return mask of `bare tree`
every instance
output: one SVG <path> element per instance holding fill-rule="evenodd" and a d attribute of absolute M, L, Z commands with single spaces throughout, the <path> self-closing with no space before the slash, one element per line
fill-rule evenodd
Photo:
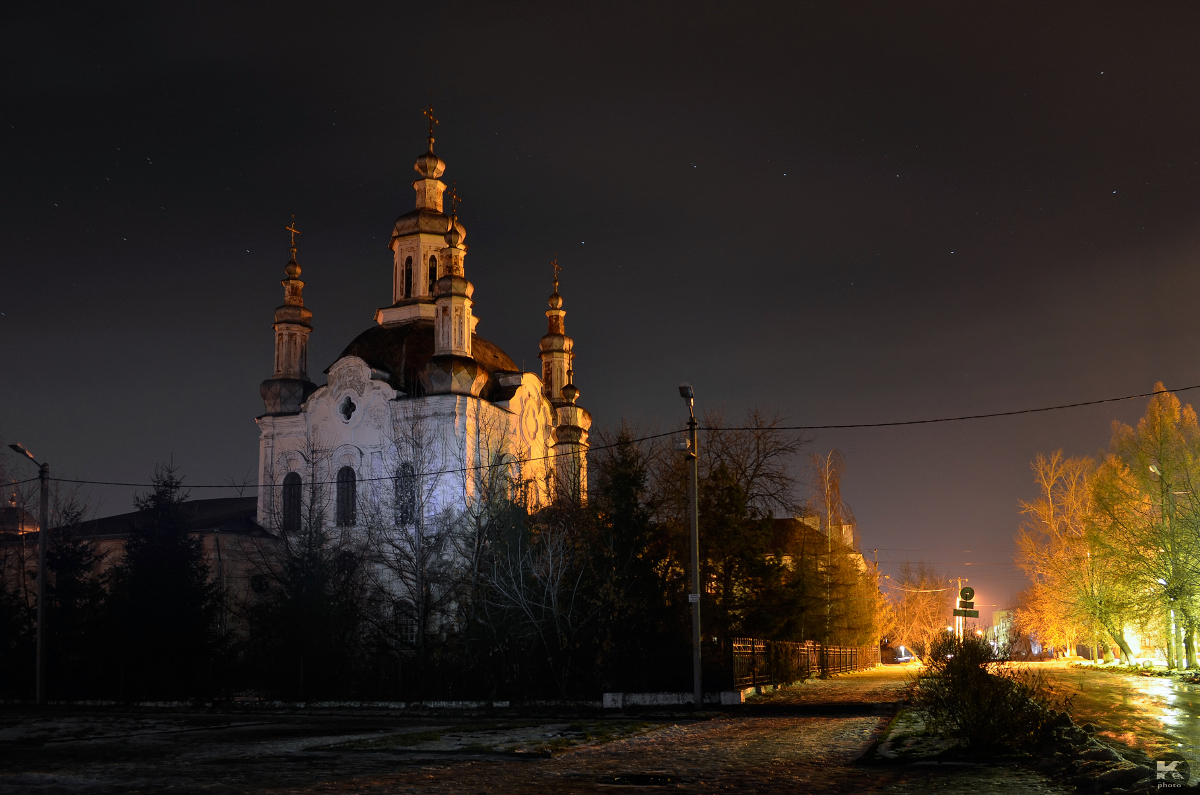
<path fill-rule="evenodd" d="M 814 454 L 810 457 L 813 494 L 809 501 L 810 510 L 819 518 L 826 537 L 826 555 L 821 567 L 825 583 L 826 623 L 823 641 L 829 643 L 833 635 L 833 619 L 836 608 L 847 600 L 847 587 L 853 580 L 845 569 L 844 558 L 857 548 L 853 514 L 841 495 L 841 486 L 845 471 L 845 462 L 841 451 L 834 449 L 824 455 Z M 849 547 L 850 553 L 844 552 L 843 547 Z"/>
<path fill-rule="evenodd" d="M 793 471 L 795 457 L 809 441 L 799 432 L 779 430 L 779 426 L 787 420 L 784 415 L 755 407 L 748 410 L 738 429 L 724 430 L 724 415 L 720 412 L 706 412 L 703 422 L 705 430 L 701 444 L 704 477 L 722 466 L 730 473 L 745 496 L 748 506 L 760 516 L 771 515 L 792 516 L 802 509 L 796 497 L 796 480 Z"/>
<path fill-rule="evenodd" d="M 362 535 L 349 522 L 331 522 L 334 487 L 331 453 L 318 436 L 310 432 L 302 449 L 289 451 L 287 462 L 269 461 L 265 472 L 266 520 L 273 537 L 242 540 L 251 547 L 245 556 L 251 564 L 250 590 L 236 603 L 251 630 L 251 649 L 262 664 L 266 684 L 272 689 L 290 690 L 302 699 L 345 692 L 354 680 L 354 669 L 363 650 L 367 603 L 365 555 L 367 551 Z"/>
<path fill-rule="evenodd" d="M 456 497 L 458 476 L 467 468 L 454 451 L 458 448 L 457 428 L 445 429 L 425 405 L 412 401 L 397 401 L 391 405 L 384 430 L 386 442 L 378 470 L 360 499 L 361 524 L 371 550 L 373 590 L 383 602 L 375 631 L 392 650 L 417 659 L 417 689 L 423 687 L 430 653 L 457 629 L 456 611 L 465 562 L 456 552 L 456 532 L 463 520 Z"/>
<path fill-rule="evenodd" d="M 920 656 L 925 656 L 932 647 L 933 639 L 945 630 L 945 623 L 951 611 L 952 593 L 934 569 L 923 563 L 905 563 L 900 569 L 898 581 L 891 584 L 889 595 L 893 605 L 895 621 L 895 640 L 911 649 Z"/>

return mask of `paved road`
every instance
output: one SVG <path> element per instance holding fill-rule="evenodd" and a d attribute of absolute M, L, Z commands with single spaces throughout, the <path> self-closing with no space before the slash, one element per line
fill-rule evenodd
<path fill-rule="evenodd" d="M 231 793 L 580 793 L 654 791 L 775 793 L 826 792 L 970 792 L 974 795 L 1060 792 L 1036 773 L 1011 768 L 978 766 L 906 767 L 868 766 L 855 763 L 884 728 L 908 684 L 908 671 L 889 667 L 807 684 L 763 698 L 741 710 L 703 715 L 655 713 L 616 715 L 491 714 L 468 715 L 337 712 L 62 711 L 46 715 L 0 711 L 0 792 L 90 795 L 171 791 L 212 795 Z"/>

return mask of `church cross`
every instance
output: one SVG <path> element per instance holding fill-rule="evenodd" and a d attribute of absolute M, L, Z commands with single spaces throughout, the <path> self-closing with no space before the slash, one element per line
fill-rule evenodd
<path fill-rule="evenodd" d="M 423 111 L 429 122 L 429 134 L 428 138 L 430 146 L 430 153 L 433 149 L 434 135 L 434 126 L 440 123 L 434 114 L 434 109 L 432 103 L 432 91 L 430 97 L 430 102 L 428 108 Z"/>
<path fill-rule="evenodd" d="M 450 191 L 451 216 L 456 219 L 458 206 L 461 202 L 461 200 L 457 193 L 456 182 L 453 182 Z"/>
<path fill-rule="evenodd" d="M 295 217 L 293 213 L 292 218 L 292 224 L 284 228 L 286 230 L 291 232 L 291 250 L 294 258 L 296 252 L 295 235 L 300 234 L 300 230 L 295 228 Z"/>
<path fill-rule="evenodd" d="M 552 261 L 553 276 L 554 292 L 557 293 L 559 285 L 559 275 L 561 268 L 557 261 L 557 255 Z"/>

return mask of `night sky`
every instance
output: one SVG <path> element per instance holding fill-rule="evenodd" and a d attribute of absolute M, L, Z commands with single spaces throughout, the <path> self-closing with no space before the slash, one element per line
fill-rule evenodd
<path fill-rule="evenodd" d="M 440 122 L 436 147 L 461 195 L 480 333 L 535 372 L 553 255 L 560 257 L 568 331 L 577 341 L 576 383 L 599 428 L 670 429 L 685 416 L 675 385 L 692 381 L 700 410 L 723 409 L 732 422 L 751 404 L 784 413 L 794 424 L 881 422 L 1054 405 L 1200 383 L 1200 19 L 1193 4 L 1064 5 L 974 4 L 402 4 L 397 3 L 228 5 L 7 4 L 0 14 L 0 336 L 5 354 L 0 387 L 0 440 L 20 440 L 63 476 L 146 482 L 156 462 L 172 459 L 194 485 L 254 475 L 260 382 L 272 374 L 273 330 L 293 213 L 314 324 L 309 371 L 315 378 L 390 299 L 390 228 L 414 204 L 412 160 L 426 147 L 423 108 L 432 90 Z M 814 433 L 810 453 L 841 448 L 849 464 L 845 489 L 868 555 L 874 547 L 887 574 L 905 559 L 931 561 L 944 575 L 969 576 L 985 618 L 1024 585 L 1011 563 L 1019 500 L 1034 496 L 1029 464 L 1038 451 L 1101 454 L 1113 419 L 1134 422 L 1146 404 L 1141 400 L 1048 414 L 936 426 Z M 129 511 L 132 488 L 92 488 L 97 516 Z M 5 451 L 7 466 L 35 474 Z M 197 488 L 193 498 L 232 494 Z"/>

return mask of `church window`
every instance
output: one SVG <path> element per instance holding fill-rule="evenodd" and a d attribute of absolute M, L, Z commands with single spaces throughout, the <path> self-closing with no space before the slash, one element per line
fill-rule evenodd
<path fill-rule="evenodd" d="M 413 287 L 413 277 L 412 256 L 406 258 L 404 267 L 403 286 L 403 298 L 407 299 L 412 297 Z"/>
<path fill-rule="evenodd" d="M 405 462 L 398 467 L 395 483 L 395 505 L 396 523 L 400 526 L 412 525 L 416 517 L 417 499 L 417 478 L 412 464 Z"/>
<path fill-rule="evenodd" d="M 394 629 L 396 638 L 403 647 L 411 648 L 416 646 L 417 632 L 416 611 L 411 602 L 404 601 L 394 603 L 393 610 Z"/>
<path fill-rule="evenodd" d="M 346 396 L 342 402 L 338 407 L 338 412 L 342 417 L 344 421 L 349 422 L 357 407 L 350 396 Z"/>
<path fill-rule="evenodd" d="M 353 526 L 356 521 L 356 476 L 352 467 L 344 466 L 338 472 L 336 478 L 336 525 L 341 526 Z"/>
<path fill-rule="evenodd" d="M 463 346 L 463 313 L 461 308 L 456 308 L 454 319 L 454 346 L 460 348 Z"/>
<path fill-rule="evenodd" d="M 437 260 L 436 256 L 431 256 L 429 260 L 428 270 L 429 286 L 429 295 L 433 297 L 435 290 L 435 285 L 438 278 L 438 273 Z"/>
<path fill-rule="evenodd" d="M 301 525 L 301 478 L 298 473 L 292 472 L 286 475 L 283 481 L 282 496 L 282 528 L 284 532 L 294 533 L 299 532 Z"/>

